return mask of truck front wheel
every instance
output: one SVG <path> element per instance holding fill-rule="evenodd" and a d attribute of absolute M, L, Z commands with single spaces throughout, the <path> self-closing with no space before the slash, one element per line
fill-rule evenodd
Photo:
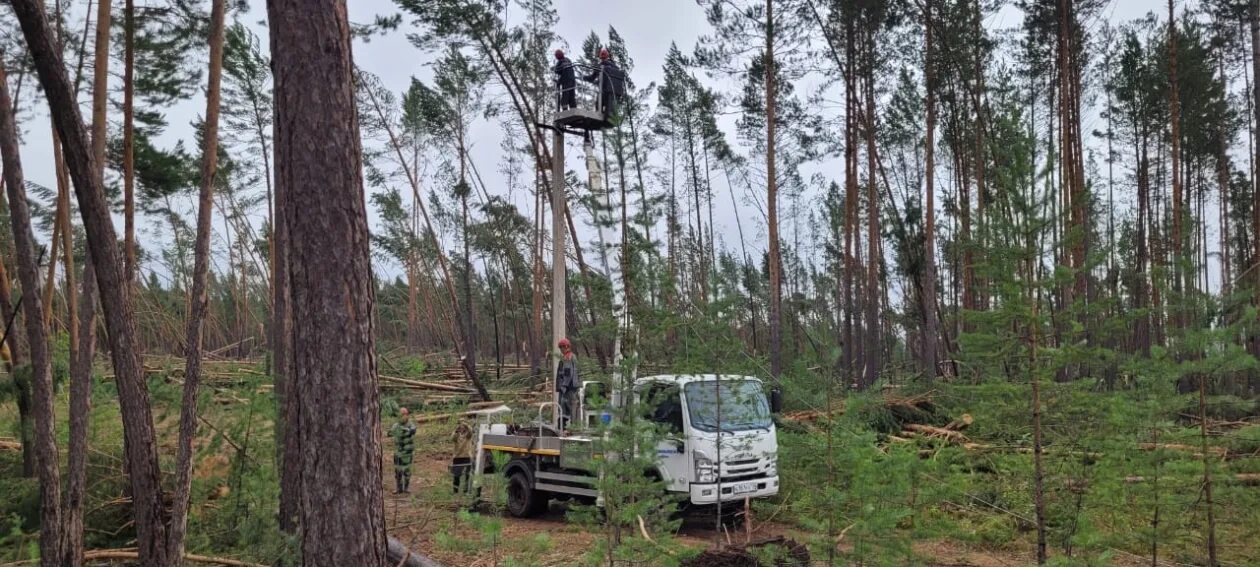
<path fill-rule="evenodd" d="M 544 512 L 548 506 L 548 496 L 545 492 L 534 489 L 532 483 L 526 473 L 518 470 L 510 476 L 507 487 L 507 507 L 510 514 L 515 517 L 522 518 L 536 517 Z"/>

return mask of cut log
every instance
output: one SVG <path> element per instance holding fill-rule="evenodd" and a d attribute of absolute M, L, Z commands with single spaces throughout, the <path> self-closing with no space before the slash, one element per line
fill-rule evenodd
<path fill-rule="evenodd" d="M 945 426 L 945 429 L 956 431 L 962 431 L 971 425 L 975 419 L 969 414 L 965 413 L 959 418 L 951 422 Z"/>
<path fill-rule="evenodd" d="M 21 442 L 14 440 L 0 439 L 0 450 L 21 451 Z"/>

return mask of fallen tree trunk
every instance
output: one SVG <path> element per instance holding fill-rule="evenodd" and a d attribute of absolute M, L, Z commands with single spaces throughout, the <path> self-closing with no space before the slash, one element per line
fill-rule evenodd
<path fill-rule="evenodd" d="M 380 375 L 379 377 L 380 381 L 400 384 L 418 387 L 424 389 L 464 393 L 474 393 L 471 389 L 436 383 L 419 381 L 390 376 Z"/>
<path fill-rule="evenodd" d="M 398 567 L 442 567 L 442 565 L 425 556 L 417 554 L 411 551 L 403 544 L 392 536 L 387 538 L 387 560 L 389 564 Z"/>

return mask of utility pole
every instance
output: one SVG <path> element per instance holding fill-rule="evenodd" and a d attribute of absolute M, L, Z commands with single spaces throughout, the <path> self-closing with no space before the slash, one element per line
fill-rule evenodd
<path fill-rule="evenodd" d="M 553 127 L 552 173 L 552 226 L 553 248 L 552 338 L 550 349 L 552 354 L 551 376 L 548 381 L 553 395 L 553 425 L 558 430 L 562 428 L 561 420 L 562 412 L 560 407 L 561 399 L 554 383 L 561 360 L 561 355 L 558 349 L 559 341 L 566 336 L 566 249 L 564 216 L 566 204 L 565 199 L 564 132 L 560 127 Z"/>

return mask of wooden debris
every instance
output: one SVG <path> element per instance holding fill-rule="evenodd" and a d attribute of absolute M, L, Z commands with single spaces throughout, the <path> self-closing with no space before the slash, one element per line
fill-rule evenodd
<path fill-rule="evenodd" d="M 829 410 L 821 409 L 801 410 L 782 414 L 782 419 L 805 424 L 813 423 L 821 419 L 845 414 L 845 406 L 841 403 L 837 403 L 834 407 Z"/>
<path fill-rule="evenodd" d="M 964 413 L 960 418 L 952 421 L 944 427 L 946 429 L 956 431 L 961 431 L 973 424 L 974 418 L 969 414 Z"/>
<path fill-rule="evenodd" d="M 411 386 L 420 389 L 454 392 L 465 393 L 473 393 L 473 389 L 444 384 L 405 379 L 404 378 L 381 375 L 378 379 L 382 382 L 386 382 Z"/>
<path fill-rule="evenodd" d="M 903 425 L 903 435 L 912 436 L 916 435 L 945 439 L 953 443 L 960 444 L 966 443 L 969 441 L 966 436 L 954 430 L 918 424 L 909 423 Z"/>
<path fill-rule="evenodd" d="M 1159 449 L 1193 453 L 1195 457 L 1200 458 L 1203 456 L 1202 447 L 1198 446 L 1183 444 L 1161 443 L 1148 443 L 1139 443 L 1139 448 L 1146 451 L 1151 451 Z M 1207 453 L 1217 457 L 1224 458 L 1228 455 L 1228 449 L 1221 447 L 1210 446 L 1206 448 Z"/>
<path fill-rule="evenodd" d="M 11 439 L 0 439 L 0 450 L 21 451 L 21 444 L 19 441 Z"/>
<path fill-rule="evenodd" d="M 475 409 L 475 410 L 428 415 L 420 416 L 414 418 L 414 423 L 428 423 L 450 419 L 455 417 L 476 415 L 485 409 Z M 501 404 L 498 405 L 507 408 Z"/>

